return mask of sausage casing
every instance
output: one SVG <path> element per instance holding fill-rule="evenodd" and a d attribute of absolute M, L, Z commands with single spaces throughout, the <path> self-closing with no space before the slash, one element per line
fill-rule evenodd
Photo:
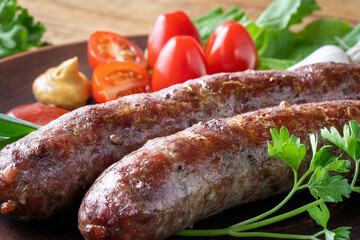
<path fill-rule="evenodd" d="M 255 71 L 207 76 L 149 94 L 132 95 L 104 104 L 83 107 L 63 116 L 20 140 L 4 148 L 0 153 L 0 197 L 1 211 L 24 221 L 34 219 L 44 218 L 81 198 L 88 188 L 103 170 L 132 151 L 142 146 L 148 139 L 171 134 L 186 128 L 200 121 L 207 121 L 213 118 L 222 118 L 278 104 L 283 100 L 293 103 L 300 103 L 336 99 L 360 99 L 360 65 L 324 63 L 312 65 L 293 71 Z"/>
<path fill-rule="evenodd" d="M 203 218 L 217 213 L 227 208 L 247 202 L 290 190 L 293 183 L 292 169 L 283 161 L 269 157 L 267 153 L 267 142 L 271 140 L 270 129 L 286 126 L 291 134 L 301 138 L 307 144 L 308 154 L 301 165 L 300 174 L 307 168 L 312 154 L 308 145 L 309 139 L 308 133 L 319 133 L 321 128 L 333 126 L 340 130 L 350 120 L 360 120 L 360 101 L 334 101 L 328 102 L 268 108 L 228 118 L 202 122 L 175 134 L 148 141 L 143 147 L 131 153 L 104 171 L 92 186 L 84 198 L 79 213 L 79 228 L 85 239 L 139 239 L 163 239 Z"/>

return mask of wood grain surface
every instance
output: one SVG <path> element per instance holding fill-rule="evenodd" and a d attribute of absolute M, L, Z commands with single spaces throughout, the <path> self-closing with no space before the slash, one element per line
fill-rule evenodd
<path fill-rule="evenodd" d="M 44 39 L 53 44 L 67 43 L 82 40 L 86 40 L 91 33 L 96 30 L 109 30 L 117 32 L 124 35 L 145 34 L 149 34 L 155 19 L 159 14 L 175 10 L 183 10 L 192 18 L 196 18 L 218 6 L 222 6 L 226 9 L 234 5 L 240 8 L 244 8 L 251 19 L 256 19 L 260 14 L 273 0 L 163 0 L 17 0 L 21 6 L 28 8 L 30 13 L 38 20 L 44 23 L 47 28 Z M 322 17 L 335 17 L 349 21 L 354 25 L 360 21 L 360 16 L 358 12 L 360 9 L 360 0 L 316 0 L 323 10 L 314 13 L 314 16 L 308 18 L 306 21 Z"/>

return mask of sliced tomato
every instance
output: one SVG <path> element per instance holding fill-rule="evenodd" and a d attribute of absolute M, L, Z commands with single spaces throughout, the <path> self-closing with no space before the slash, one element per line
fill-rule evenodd
<path fill-rule="evenodd" d="M 182 11 L 173 11 L 175 12 L 166 13 L 161 15 L 156 18 L 151 34 L 149 36 L 147 46 L 147 51 L 148 64 L 151 69 L 153 69 L 157 58 L 161 50 L 170 38 L 181 35 L 186 35 L 194 37 L 198 41 L 200 45 L 202 41 L 197 29 L 192 22 L 188 16 Z"/>
<path fill-rule="evenodd" d="M 103 103 L 112 100 L 117 99 L 120 97 L 136 93 L 148 92 L 150 89 L 150 75 L 146 69 L 146 68 L 130 63 L 126 62 L 111 62 L 101 64 L 96 68 L 93 74 L 92 81 L 92 90 L 94 99 L 98 103 Z"/>
<path fill-rule="evenodd" d="M 155 91 L 162 89 L 177 83 L 181 83 L 191 79 L 206 75 L 206 65 L 203 51 L 200 45 L 193 37 L 187 36 L 177 36 L 170 39 L 161 51 L 153 69 L 152 84 L 152 90 Z"/>
<path fill-rule="evenodd" d="M 28 121 L 36 124 L 41 126 L 45 125 L 53 120 L 57 119 L 57 118 L 66 113 L 70 112 L 69 110 L 62 108 L 45 105 L 39 102 L 35 102 L 37 103 L 28 104 L 19 106 L 12 109 L 8 112 L 7 111 L 7 115 Z"/>
<path fill-rule="evenodd" d="M 146 67 L 146 61 L 142 50 L 134 43 L 128 39 L 118 34 L 111 32 L 99 31 L 95 31 L 90 37 L 88 41 L 88 60 L 90 65 L 94 70 L 99 63 L 106 63 L 116 61 L 133 63 L 141 66 Z"/>
<path fill-rule="evenodd" d="M 230 72 L 243 71 L 247 69 L 256 69 L 258 59 L 257 50 L 253 40 L 245 27 L 235 21 L 231 20 L 223 23 L 218 26 L 209 38 L 204 50 L 208 68 L 208 73 L 210 74 L 222 72 Z"/>

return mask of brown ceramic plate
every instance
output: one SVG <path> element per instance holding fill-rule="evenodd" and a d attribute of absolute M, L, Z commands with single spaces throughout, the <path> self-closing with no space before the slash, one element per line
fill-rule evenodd
<path fill-rule="evenodd" d="M 66 45 L 45 47 L 41 49 L 20 54 L 0 60 L 0 112 L 4 113 L 17 105 L 35 102 L 32 92 L 31 87 L 33 80 L 40 74 L 50 67 L 56 66 L 65 60 L 78 55 L 80 71 L 91 78 L 92 71 L 87 61 L 86 42 L 80 42 Z M 5 215 L 0 215 L 0 240 L 52 240 L 69 239 L 74 240 L 82 238 L 77 228 L 77 210 L 78 206 L 74 206 L 73 208 L 64 213 L 55 216 L 43 221 L 28 223 L 24 223 L 18 222 Z M 247 204 L 234 208 L 199 222 L 193 227 L 200 228 L 220 228 L 225 227 L 261 213 L 269 209 L 281 201 L 284 196 L 275 196 L 268 199 Z M 329 228 L 336 228 L 339 226 L 352 226 L 351 235 L 351 239 L 360 239 L 360 208 L 358 204 L 360 201 L 360 194 L 353 194 L 352 199 L 339 204 L 330 204 L 332 218 L 329 224 Z M 305 214 L 296 217 L 259 230 L 264 231 L 301 234 L 313 234 L 321 230 L 319 226 Z M 284 210 L 289 210 L 297 207 L 312 201 L 311 197 L 305 193 L 300 193 L 287 205 L 285 206 Z M 146 45 L 146 36 L 129 37 L 137 44 L 144 49 Z M 234 239 L 229 237 L 218 237 L 210 239 Z M 171 237 L 170 239 L 191 239 L 189 238 Z"/>

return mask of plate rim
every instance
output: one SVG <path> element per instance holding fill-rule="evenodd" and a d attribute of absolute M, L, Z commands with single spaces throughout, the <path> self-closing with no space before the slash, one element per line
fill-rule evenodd
<path fill-rule="evenodd" d="M 69 47 L 73 46 L 82 45 L 86 45 L 88 40 L 79 40 L 73 42 L 58 44 L 51 45 L 40 47 L 35 47 L 26 51 L 14 54 L 0 59 L 0 64 L 2 64 L 6 62 L 13 61 L 17 59 L 25 57 L 33 54 L 37 54 L 42 52 L 59 48 Z M 148 37 L 148 35 L 146 34 L 138 34 L 134 35 L 125 35 L 123 36 L 130 39 L 138 39 Z"/>

